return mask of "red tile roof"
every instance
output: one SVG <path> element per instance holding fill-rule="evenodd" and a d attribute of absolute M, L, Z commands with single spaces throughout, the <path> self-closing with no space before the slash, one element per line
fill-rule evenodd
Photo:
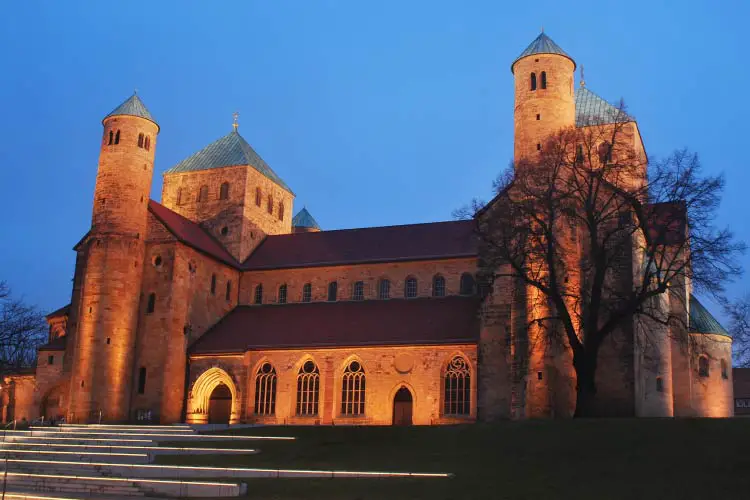
<path fill-rule="evenodd" d="M 384 346 L 476 343 L 479 335 L 479 300 L 474 297 L 455 297 L 302 303 L 280 305 L 238 306 L 208 331 L 190 347 L 190 354 L 240 353 L 254 349 L 280 349 L 308 347 Z"/>
<path fill-rule="evenodd" d="M 425 260 L 477 256 L 477 247 L 473 232 L 473 221 L 450 221 L 432 223 L 301 233 L 269 236 L 243 264 L 244 270 L 257 270 L 398 261 Z"/>
<path fill-rule="evenodd" d="M 149 200 L 149 209 L 154 216 L 181 242 L 193 248 L 217 259 L 236 268 L 239 264 L 227 250 L 198 224 L 188 219 L 165 207 L 154 200 Z"/>

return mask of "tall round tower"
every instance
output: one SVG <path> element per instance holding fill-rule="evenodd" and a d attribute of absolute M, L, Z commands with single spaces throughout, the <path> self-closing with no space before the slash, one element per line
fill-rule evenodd
<path fill-rule="evenodd" d="M 547 138 L 561 129 L 575 125 L 574 76 L 576 65 L 573 59 L 543 32 L 520 54 L 511 66 L 515 81 L 514 133 L 514 161 L 517 165 L 522 159 L 533 160 Z"/>
<path fill-rule="evenodd" d="M 134 94 L 103 119 L 104 129 L 100 151 L 94 199 L 91 230 L 78 248 L 82 279 L 78 312 L 78 325 L 74 335 L 75 346 L 71 373 L 69 419 L 80 422 L 95 420 L 122 422 L 130 419 L 129 397 L 133 375 L 133 363 L 145 249 L 149 197 L 151 186 L 156 139 L 159 127 L 138 96 Z"/>

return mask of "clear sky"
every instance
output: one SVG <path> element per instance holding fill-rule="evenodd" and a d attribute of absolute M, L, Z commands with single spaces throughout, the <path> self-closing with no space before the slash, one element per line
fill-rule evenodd
<path fill-rule="evenodd" d="M 4 208 L 0 231 L 0 278 L 47 311 L 68 303 L 74 266 L 73 246 L 89 229 L 102 119 L 136 89 L 160 126 L 152 198 L 160 200 L 162 171 L 230 131 L 233 111 L 240 111 L 240 132 L 296 193 L 295 212 L 305 205 L 325 229 L 450 220 L 452 211 L 475 197 L 488 198 L 494 177 L 510 162 L 513 145 L 513 102 L 511 62 L 538 34 L 541 28 L 585 69 L 586 86 L 611 102 L 623 97 L 637 119 L 649 154 L 663 156 L 684 145 L 699 153 L 708 172 L 723 172 L 729 181 L 717 223 L 730 226 L 746 241 L 750 241 L 747 200 L 750 183 L 746 126 L 750 105 L 745 87 L 750 81 L 746 27 L 750 1 L 538 1 L 531 2 L 407 0 L 395 1 L 261 1 L 99 2 L 58 0 L 12 2 L 4 5 L 0 21 L 0 193 Z M 731 287 L 733 296 L 750 288 L 741 281 Z"/>

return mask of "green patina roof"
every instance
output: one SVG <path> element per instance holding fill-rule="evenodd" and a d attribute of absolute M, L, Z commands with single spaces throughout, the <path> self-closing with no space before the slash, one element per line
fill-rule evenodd
<path fill-rule="evenodd" d="M 513 73 L 513 67 L 518 60 L 531 55 L 540 54 L 554 54 L 563 56 L 569 59 L 574 63 L 574 69 L 576 64 L 571 56 L 570 56 L 548 36 L 543 31 L 513 62 L 511 65 L 511 70 Z"/>
<path fill-rule="evenodd" d="M 104 119 L 108 118 L 112 116 L 122 115 L 137 116 L 151 121 L 156 124 L 156 121 L 147 109 L 139 97 L 134 93 L 133 95 L 108 114 Z"/>
<path fill-rule="evenodd" d="M 634 119 L 615 106 L 609 103 L 587 88 L 582 86 L 575 93 L 575 119 L 576 127 L 582 127 L 592 125 L 596 125 L 628 122 Z"/>
<path fill-rule="evenodd" d="M 714 317 L 698 300 L 695 296 L 691 295 L 690 300 L 689 331 L 696 333 L 707 333 L 724 335 L 729 336 L 729 334 Z"/>
<path fill-rule="evenodd" d="M 292 226 L 295 227 L 311 228 L 320 229 L 320 227 L 317 222 L 307 210 L 303 207 L 294 217 L 292 221 Z"/>
<path fill-rule="evenodd" d="M 237 131 L 233 131 L 202 149 L 164 172 L 168 174 L 212 169 L 230 166 L 249 165 L 266 177 L 291 193 L 291 189 L 283 181 L 254 150 Z"/>

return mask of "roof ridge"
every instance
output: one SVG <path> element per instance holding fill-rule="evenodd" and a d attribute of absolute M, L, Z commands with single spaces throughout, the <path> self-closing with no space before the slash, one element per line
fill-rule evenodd
<path fill-rule="evenodd" d="M 375 229 L 396 228 L 444 224 L 464 223 L 473 222 L 470 220 L 450 220 L 448 221 L 440 221 L 424 222 L 405 224 L 396 224 L 380 226 L 370 226 L 355 228 L 344 228 L 327 230 L 311 233 L 291 233 L 268 235 L 266 237 L 295 236 L 316 234 L 318 235 L 323 234 L 327 234 L 335 232 L 355 231 Z"/>

